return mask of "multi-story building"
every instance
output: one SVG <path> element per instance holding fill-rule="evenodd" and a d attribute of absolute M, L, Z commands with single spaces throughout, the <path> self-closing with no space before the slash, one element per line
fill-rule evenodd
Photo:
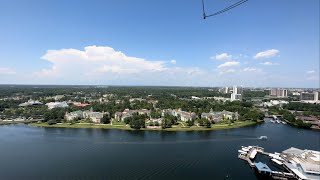
<path fill-rule="evenodd" d="M 243 91 L 242 87 L 233 86 L 233 88 L 231 96 L 231 101 L 240 100 L 242 100 L 242 95 Z"/>
<path fill-rule="evenodd" d="M 124 121 L 125 118 L 133 116 L 134 113 L 138 113 L 139 115 L 146 114 L 148 116 L 150 116 L 150 112 L 152 111 L 146 109 L 134 110 L 125 109 L 123 112 L 116 112 L 115 115 L 115 119 L 118 121 Z"/>
<path fill-rule="evenodd" d="M 280 97 L 287 97 L 288 92 L 287 89 L 268 89 L 264 91 L 268 94 L 267 95 L 271 96 Z"/>
<path fill-rule="evenodd" d="M 316 91 L 315 91 L 311 93 L 309 92 L 301 92 L 300 95 L 300 100 L 303 101 L 318 101 L 319 99 L 319 93 Z"/>
<path fill-rule="evenodd" d="M 183 121 L 187 121 L 196 119 L 197 115 L 195 114 L 197 113 L 191 112 L 182 111 L 181 109 L 165 109 L 163 110 L 162 111 L 162 116 L 164 116 L 167 112 L 167 114 L 172 115 L 176 117 L 178 117 L 179 115 L 180 119 L 179 120 Z"/>
<path fill-rule="evenodd" d="M 110 115 L 109 112 L 93 112 L 92 107 L 90 110 L 84 111 L 76 111 L 68 113 L 65 114 L 65 119 L 68 121 L 82 119 L 90 119 L 92 122 L 97 123 L 101 123 L 102 119 L 105 114 L 109 116 Z"/>

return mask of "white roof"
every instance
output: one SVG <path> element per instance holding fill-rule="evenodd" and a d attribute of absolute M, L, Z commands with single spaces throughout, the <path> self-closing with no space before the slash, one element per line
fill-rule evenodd
<path fill-rule="evenodd" d="M 291 169 L 294 173 L 295 174 L 301 179 L 303 180 L 307 180 L 309 179 L 298 170 L 296 169 Z"/>

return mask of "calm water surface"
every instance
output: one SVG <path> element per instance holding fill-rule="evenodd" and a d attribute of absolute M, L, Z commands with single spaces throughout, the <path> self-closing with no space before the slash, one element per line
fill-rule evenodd
<path fill-rule="evenodd" d="M 211 131 L 179 132 L 135 131 L 92 129 L 43 128 L 33 127 L 26 125 L 6 125 L 0 126 L 0 179 L 8 180 L 15 179 L 121 179 L 218 179 L 258 179 L 247 164 L 237 158 L 239 148 L 243 145 L 258 145 L 264 147 L 267 152 L 279 152 L 291 147 L 306 149 L 320 150 L 320 131 L 298 129 L 287 125 L 266 122 L 260 125 L 228 130 Z M 268 136 L 268 140 L 264 141 L 257 139 L 262 135 Z"/>

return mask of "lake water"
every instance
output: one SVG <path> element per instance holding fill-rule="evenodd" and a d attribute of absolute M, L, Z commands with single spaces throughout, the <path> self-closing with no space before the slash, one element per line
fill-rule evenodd
<path fill-rule="evenodd" d="M 258 145 L 264 147 L 267 152 L 279 152 L 291 147 L 306 149 L 320 150 L 320 131 L 299 129 L 286 125 L 267 122 L 259 125 L 235 129 L 211 131 L 177 132 L 108 130 L 100 129 L 80 129 L 46 128 L 33 127 L 21 124 L 17 125 L 6 125 L 0 126 L 0 179 L 6 180 L 17 179 L 107 179 L 183 179 L 247 179 L 257 179 L 250 167 L 243 161 L 238 159 L 238 150 L 243 145 Z M 268 136 L 268 140 L 264 141 L 257 138 L 263 135 Z"/>

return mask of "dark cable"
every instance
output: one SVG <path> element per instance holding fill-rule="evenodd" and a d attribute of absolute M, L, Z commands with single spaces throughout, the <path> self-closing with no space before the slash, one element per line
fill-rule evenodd
<path fill-rule="evenodd" d="M 248 1 L 249 0 L 241 0 L 237 2 L 236 3 L 225 8 L 219 11 L 209 15 L 205 15 L 205 13 L 202 14 L 204 15 L 204 20 L 206 17 L 210 17 L 215 16 L 230 10 Z M 203 13 L 204 12 L 204 1 L 202 0 L 203 4 Z"/>

